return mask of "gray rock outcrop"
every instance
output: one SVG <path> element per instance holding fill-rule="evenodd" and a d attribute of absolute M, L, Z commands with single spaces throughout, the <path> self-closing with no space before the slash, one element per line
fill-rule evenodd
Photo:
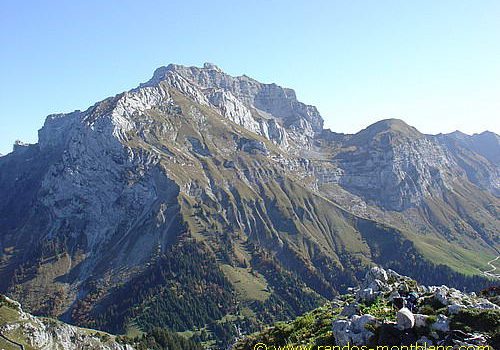
<path fill-rule="evenodd" d="M 369 344 L 370 338 L 375 334 L 367 328 L 367 325 L 375 325 L 377 322 L 376 318 L 370 315 L 353 315 L 349 320 L 338 320 L 333 322 L 333 335 L 338 345 L 344 346 L 348 344 L 355 345 L 364 345 Z"/>
<path fill-rule="evenodd" d="M 78 328 L 55 320 L 45 319 L 35 317 L 23 311 L 19 303 L 4 296 L 0 296 L 4 308 L 8 308 L 10 311 L 9 321 L 1 325 L 0 331 L 6 339 L 21 339 L 33 349 L 40 350 L 55 350 L 53 349 L 68 350 L 92 349 L 99 350 L 134 350 L 133 346 L 116 342 L 115 337 L 106 333 Z"/>

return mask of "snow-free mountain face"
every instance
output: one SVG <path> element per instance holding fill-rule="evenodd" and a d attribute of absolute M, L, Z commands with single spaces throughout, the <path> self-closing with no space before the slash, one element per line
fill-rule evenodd
<path fill-rule="evenodd" d="M 263 84 L 245 76 L 231 77 L 212 64 L 205 64 L 203 68 L 170 65 L 156 70 L 152 79 L 139 87 L 107 99 L 86 110 L 48 116 L 35 145 L 16 144 L 14 151 L 0 159 L 0 241 L 1 245 L 0 288 L 35 313 L 61 316 L 66 321 L 113 331 L 136 327 L 147 330 L 159 325 L 177 330 L 207 329 L 223 342 L 215 329 L 235 329 L 226 320 L 237 320 L 243 329 L 252 330 L 258 323 L 296 315 L 309 309 L 356 282 L 370 263 L 391 267 L 427 283 L 446 283 L 460 287 L 476 288 L 489 282 L 481 275 L 488 261 L 498 255 L 499 197 L 498 142 L 451 135 L 426 136 L 399 120 L 383 120 L 353 135 L 339 134 L 323 129 L 323 120 L 315 107 L 298 102 L 294 91 L 272 84 Z"/>

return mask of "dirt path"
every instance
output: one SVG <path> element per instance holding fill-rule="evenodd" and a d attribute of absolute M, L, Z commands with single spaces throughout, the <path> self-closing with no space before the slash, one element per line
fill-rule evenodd
<path fill-rule="evenodd" d="M 498 260 L 500 259 L 500 256 L 497 256 L 496 258 L 492 260 L 487 263 L 491 268 L 490 270 L 484 271 L 483 270 L 483 274 L 489 277 L 491 277 L 500 278 L 500 273 L 495 273 L 493 272 L 497 270 L 497 268 L 493 263 Z"/>

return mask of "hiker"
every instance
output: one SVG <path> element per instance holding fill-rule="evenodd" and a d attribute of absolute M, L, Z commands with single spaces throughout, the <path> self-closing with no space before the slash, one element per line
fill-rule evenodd
<path fill-rule="evenodd" d="M 404 298 L 402 297 L 395 297 L 393 300 L 393 304 L 396 309 L 399 310 L 405 307 L 406 306 L 406 302 Z"/>
<path fill-rule="evenodd" d="M 416 309 L 418 302 L 420 298 L 417 292 L 410 292 L 406 297 L 406 304 L 407 304 L 410 311 L 414 312 Z"/>

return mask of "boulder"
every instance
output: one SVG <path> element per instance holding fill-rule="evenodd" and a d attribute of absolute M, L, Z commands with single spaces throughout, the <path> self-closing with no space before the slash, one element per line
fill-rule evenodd
<path fill-rule="evenodd" d="M 351 318 L 353 332 L 358 333 L 362 333 L 366 330 L 365 326 L 368 324 L 373 324 L 377 322 L 377 320 L 374 316 L 367 314 L 361 316 L 355 315 Z"/>
<path fill-rule="evenodd" d="M 399 274 L 395 271 L 391 269 L 387 269 L 386 272 L 388 276 L 389 279 L 394 280 L 394 281 L 399 280 L 404 278 L 403 276 Z"/>
<path fill-rule="evenodd" d="M 423 285 L 419 285 L 418 288 L 419 293 L 424 294 L 425 294 L 429 292 L 429 288 L 428 287 Z"/>
<path fill-rule="evenodd" d="M 448 305 L 448 313 L 451 315 L 457 314 L 460 310 L 465 308 L 465 306 L 461 304 L 450 304 L 452 305 Z"/>
<path fill-rule="evenodd" d="M 424 336 L 422 336 L 422 337 L 418 339 L 417 344 L 420 345 L 427 347 L 429 347 L 433 345 L 433 341 L 428 338 Z"/>
<path fill-rule="evenodd" d="M 379 292 L 374 291 L 373 288 L 369 287 L 370 288 L 364 288 L 359 291 L 358 292 L 356 296 L 356 300 L 361 301 L 359 302 L 369 303 L 375 300 L 379 294 Z"/>
<path fill-rule="evenodd" d="M 442 304 L 444 305 L 448 305 L 449 304 L 448 295 L 449 288 L 443 285 L 443 286 L 438 287 L 434 287 L 434 298 Z"/>
<path fill-rule="evenodd" d="M 382 282 L 388 282 L 388 275 L 386 271 L 382 268 L 378 267 L 372 267 L 367 273 L 365 277 L 365 280 L 374 281 L 374 280 L 378 280 Z"/>
<path fill-rule="evenodd" d="M 450 324 L 448 317 L 444 315 L 440 314 L 437 319 L 435 323 L 432 324 L 431 329 L 441 332 L 445 333 L 450 331 L 449 322 Z"/>
<path fill-rule="evenodd" d="M 363 282 L 361 285 L 360 289 L 356 294 L 356 300 L 360 302 L 369 303 L 373 301 L 384 292 L 390 292 L 391 289 L 388 283 L 389 279 L 386 271 L 379 267 L 372 267 L 366 274 Z"/>
<path fill-rule="evenodd" d="M 341 316 L 345 316 L 349 318 L 355 315 L 359 314 L 359 305 L 356 303 L 351 303 L 344 307 L 340 314 Z"/>
<path fill-rule="evenodd" d="M 479 309 L 500 309 L 500 307 L 486 299 L 482 298 L 479 298 L 472 303 L 471 307 Z"/>
<path fill-rule="evenodd" d="M 333 336 L 334 336 L 336 344 L 342 346 L 347 345 L 350 341 L 350 331 L 349 329 L 352 323 L 348 320 L 337 320 L 333 322 L 332 327 Z"/>
<path fill-rule="evenodd" d="M 415 323 L 415 327 L 418 328 L 422 328 L 427 326 L 428 319 L 429 317 L 428 315 L 418 314 L 414 314 Z"/>
<path fill-rule="evenodd" d="M 415 325 L 415 318 L 413 314 L 408 308 L 404 307 L 398 311 L 396 315 L 397 323 L 397 328 L 401 330 L 405 330 L 413 328 Z"/>
<path fill-rule="evenodd" d="M 390 302 L 394 302 L 392 301 L 396 298 L 401 298 L 401 296 L 399 292 L 395 290 L 396 291 L 391 292 L 390 296 L 389 294 L 388 301 Z"/>
<path fill-rule="evenodd" d="M 371 337 L 375 334 L 365 327 L 369 324 L 375 325 L 377 322 L 376 318 L 369 314 L 361 316 L 357 315 L 352 316 L 349 320 L 337 320 L 332 323 L 332 331 L 337 345 L 344 346 L 348 344 L 353 345 L 365 345 L 369 343 Z"/>

